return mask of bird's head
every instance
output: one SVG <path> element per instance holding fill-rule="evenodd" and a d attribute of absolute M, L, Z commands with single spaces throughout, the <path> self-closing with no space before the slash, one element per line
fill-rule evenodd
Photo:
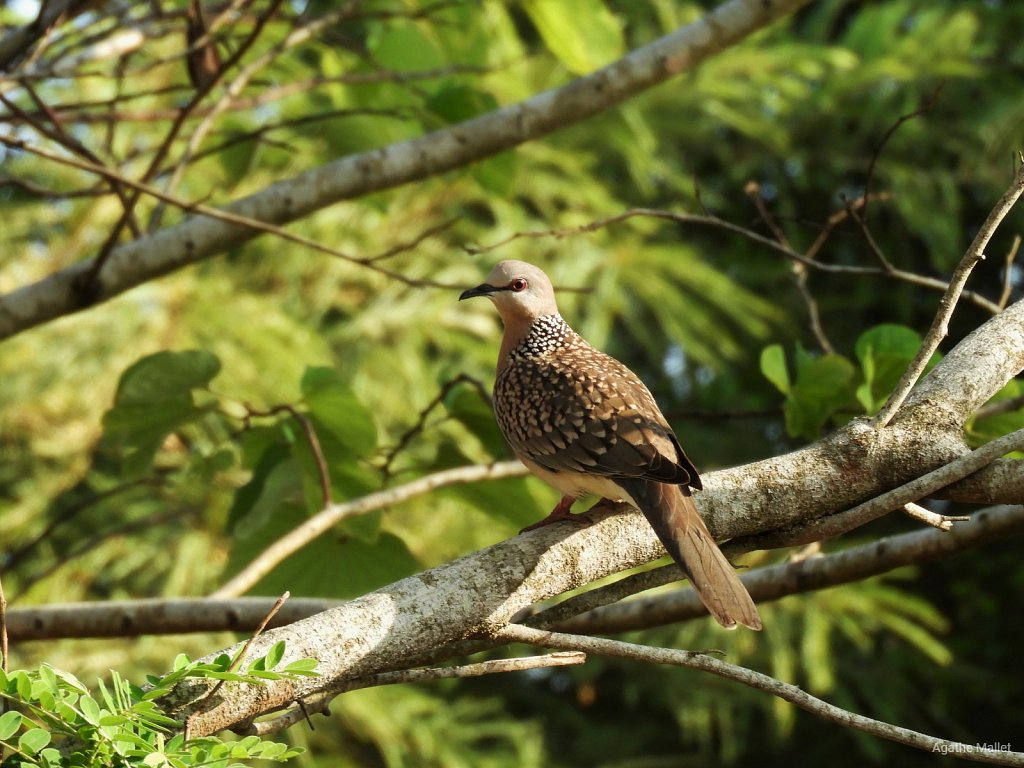
<path fill-rule="evenodd" d="M 463 292 L 460 296 L 460 300 L 481 296 L 487 296 L 496 306 L 507 326 L 510 321 L 532 321 L 540 317 L 558 313 L 553 287 L 547 275 L 538 267 L 522 261 L 508 260 L 497 263 L 488 276 L 486 282 Z"/>

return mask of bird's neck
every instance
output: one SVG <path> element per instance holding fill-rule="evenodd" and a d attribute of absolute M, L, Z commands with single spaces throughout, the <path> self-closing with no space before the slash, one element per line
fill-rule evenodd
<path fill-rule="evenodd" d="M 516 316 L 503 317 L 504 333 L 498 359 L 498 369 L 499 373 L 507 367 L 514 358 L 521 356 L 536 356 L 550 352 L 569 334 L 573 333 L 558 313 L 533 318 Z"/>

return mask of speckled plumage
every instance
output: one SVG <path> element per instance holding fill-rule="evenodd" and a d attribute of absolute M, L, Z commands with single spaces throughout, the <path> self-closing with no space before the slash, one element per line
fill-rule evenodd
<path fill-rule="evenodd" d="M 701 488 L 697 472 L 684 454 L 647 387 L 624 364 L 591 346 L 557 314 L 538 317 L 522 340 L 511 351 L 496 380 L 494 392 L 495 411 L 500 428 L 515 452 L 554 472 L 583 472 L 615 477 L 638 477 Z"/>
<path fill-rule="evenodd" d="M 559 315 L 551 283 L 541 270 L 524 262 L 504 261 L 495 266 L 486 283 L 463 292 L 459 300 L 485 295 L 496 304 L 505 325 L 494 392 L 496 419 L 511 448 L 530 471 L 559 490 L 564 497 L 541 525 L 567 517 L 573 500 L 589 493 L 635 505 L 645 516 L 671 556 L 680 565 L 711 614 L 727 629 L 740 624 L 759 630 L 762 625 L 755 604 L 700 517 L 689 490 L 702 488 L 700 479 L 645 384 L 623 364 L 588 344 Z"/>

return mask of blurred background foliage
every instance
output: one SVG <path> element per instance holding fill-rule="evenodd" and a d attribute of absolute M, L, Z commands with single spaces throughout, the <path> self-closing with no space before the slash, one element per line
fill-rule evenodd
<path fill-rule="evenodd" d="M 937 292 L 891 279 L 811 272 L 806 280 L 833 351 L 812 334 L 792 264 L 777 253 L 724 230 L 637 217 L 585 234 L 520 239 L 480 256 L 467 251 L 523 231 L 575 227 L 637 207 L 710 214 L 772 236 L 746 187 L 755 181 L 762 201 L 797 251 L 809 247 L 830 217 L 864 194 L 873 158 L 900 117 L 873 169 L 867 218 L 873 240 L 899 269 L 940 278 L 954 265 L 1010 177 L 1023 136 L 1024 5 L 1006 0 L 823 0 L 608 113 L 459 171 L 331 207 L 290 228 L 358 258 L 394 253 L 381 262 L 407 282 L 267 236 L 84 312 L 10 338 L 0 348 L 0 525 L 4 585 L 11 604 L 206 594 L 324 502 L 302 423 L 274 406 L 288 404 L 308 415 L 327 457 L 331 495 L 340 501 L 449 467 L 507 457 L 482 396 L 471 382 L 444 387 L 462 373 L 490 387 L 499 328 L 488 305 L 458 305 L 458 291 L 419 286 L 416 279 L 475 286 L 498 257 L 540 263 L 562 289 L 562 313 L 591 341 L 629 363 L 648 380 L 698 465 L 707 470 L 779 454 L 879 405 L 935 310 Z M 702 15 L 714 2 L 551 0 L 422 3 L 367 0 L 303 44 L 282 48 L 258 71 L 235 106 L 215 119 L 173 189 L 178 196 L 217 206 L 334 158 L 414 136 L 556 87 Z M 728 763 L 931 764 L 932 756 L 856 736 L 750 691 L 689 673 L 593 659 L 583 668 L 350 693 L 335 702 L 332 726 L 293 729 L 287 738 L 314 747 L 301 764 L 356 766 L 602 766 L 624 768 Z M 931 566 L 764 606 L 766 632 L 724 634 L 704 621 L 639 634 L 636 640 L 687 648 L 722 647 L 730 660 L 759 668 L 865 714 L 964 741 L 1024 744 L 1019 712 L 1024 676 L 1017 648 L 1024 570 L 1013 541 Z M 253 591 L 349 597 L 510 536 L 553 504 L 553 492 L 528 479 L 451 488 L 346 523 L 286 561 Z M 122 16 L 149 29 L 146 44 L 117 63 L 98 61 L 91 76 L 42 79 L 35 88 L 76 138 L 131 177 L 142 173 L 192 89 L 182 58 L 184 1 L 127 4 Z M 6 292 L 96 253 L 121 211 L 112 195 L 68 195 L 95 185 L 90 175 L 20 152 L 0 149 L 0 291 Z M 165 669 L 177 651 L 199 654 L 230 642 L 224 635 L 18 644 L 14 664 L 54 663 L 84 678 L 115 668 L 130 676 Z M 1003 259 L 1024 219 L 1018 210 L 1003 226 L 971 283 L 984 297 L 1021 296 L 1022 273 Z M 335 0 L 283 4 L 249 59 L 285 41 L 293 25 L 342 8 Z M 861 232 L 848 221 L 837 228 L 818 257 L 831 264 L 878 266 Z M 59 29 L 56 48 L 72 52 L 112 29 L 97 10 Z M 258 2 L 217 34 L 224 59 L 240 44 L 263 5 Z M 976 443 L 1023 425 L 1019 411 L 971 425 Z M 196 112 L 155 180 L 165 185 L 203 113 Z M 988 316 L 965 302 L 955 319 L 950 345 Z M 22 24 L 36 13 L 32 2 L 0 3 L 0 24 Z M 43 146 L 51 145 L 7 109 L 4 130 Z M 891 519 L 831 547 L 910 527 Z M 29 95 L 4 86 L 5 97 L 31 112 Z M 158 207 L 143 199 L 138 218 L 146 223 Z M 441 393 L 422 430 L 409 432 Z"/>

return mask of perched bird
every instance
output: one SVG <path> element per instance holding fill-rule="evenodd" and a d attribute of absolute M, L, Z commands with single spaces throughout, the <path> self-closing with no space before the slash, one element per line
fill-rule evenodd
<path fill-rule="evenodd" d="M 755 604 L 698 514 L 690 490 L 702 488 L 698 475 L 646 386 L 628 367 L 590 345 L 560 317 L 551 282 L 542 270 L 523 261 L 500 261 L 483 284 L 462 292 L 460 300 L 486 295 L 496 305 L 504 325 L 494 390 L 494 407 L 498 425 L 517 456 L 531 472 L 564 494 L 550 515 L 531 528 L 571 517 L 572 502 L 590 492 L 610 501 L 625 501 L 642 511 L 666 549 L 687 576 L 711 615 L 727 629 L 742 624 L 757 631 L 763 627 Z"/>

